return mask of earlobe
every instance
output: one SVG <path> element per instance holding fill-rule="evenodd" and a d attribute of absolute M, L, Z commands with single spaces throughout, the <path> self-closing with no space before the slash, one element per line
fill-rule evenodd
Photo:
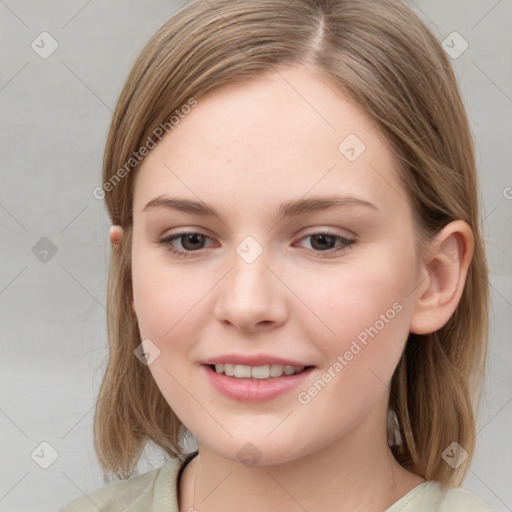
<path fill-rule="evenodd" d="M 417 334 L 426 334 L 434 332 L 443 327 L 448 321 L 454 312 L 462 295 L 469 266 L 472 258 L 474 246 L 474 237 L 470 227 L 465 221 L 452 221 L 439 233 L 431 243 L 428 260 L 423 266 L 429 275 L 426 279 L 427 285 L 419 288 L 419 292 L 411 319 L 410 332 Z"/>
<path fill-rule="evenodd" d="M 118 249 L 121 245 L 122 237 L 123 233 L 123 229 L 121 226 L 117 225 L 112 225 L 110 228 L 110 239 L 112 244 L 114 248 Z"/>

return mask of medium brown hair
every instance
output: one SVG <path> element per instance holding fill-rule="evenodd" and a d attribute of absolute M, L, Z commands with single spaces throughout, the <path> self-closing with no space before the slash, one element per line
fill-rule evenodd
<path fill-rule="evenodd" d="M 292 65 L 308 64 L 325 76 L 373 119 L 400 162 L 400 176 L 413 206 L 416 227 L 422 241 L 430 239 L 452 220 L 465 220 L 473 230 L 475 246 L 462 297 L 447 325 L 430 335 L 410 335 L 391 382 L 388 430 L 394 456 L 401 464 L 428 479 L 460 486 L 474 454 L 476 417 L 485 365 L 488 330 L 488 271 L 479 221 L 478 188 L 473 143 L 470 127 L 451 64 L 440 43 L 414 11 L 399 0 L 191 0 L 153 35 L 135 62 L 118 101 L 107 140 L 103 168 L 105 199 L 112 224 L 121 225 L 125 231 L 121 248 L 111 254 L 108 289 L 108 317 L 109 357 L 97 404 L 94 423 L 95 448 L 107 481 L 109 472 L 126 479 L 136 472 L 136 465 L 147 442 L 153 442 L 173 458 L 183 452 L 182 440 L 186 430 L 159 390 L 149 370 L 134 355 L 134 350 L 141 342 L 136 316 L 131 308 L 131 244 L 134 183 L 138 164 L 133 158 L 134 151 L 151 142 L 158 143 L 157 127 L 168 126 L 173 112 L 212 89 L 226 84 L 253 78 L 261 73 Z M 467 461 L 455 470 L 442 459 L 443 452 L 454 440 L 470 454 Z"/>

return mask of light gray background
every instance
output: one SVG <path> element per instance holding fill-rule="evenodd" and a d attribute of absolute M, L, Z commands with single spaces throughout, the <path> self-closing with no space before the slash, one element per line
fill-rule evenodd
<path fill-rule="evenodd" d="M 101 163 L 107 130 L 115 103 L 133 60 L 151 34 L 181 5 L 167 0 L 125 1 L 76 0 L 72 1 L 0 0 L 1 67 L 0 96 L 2 126 L 0 156 L 1 161 L 0 226 L 2 230 L 0 291 L 2 360 L 0 405 L 1 453 L 0 511 L 55 511 L 83 493 L 104 486 L 92 445 L 92 418 L 106 352 L 105 306 L 109 223 L 102 204 L 91 193 L 101 182 Z M 416 0 L 412 6 L 427 22 L 441 42 L 455 30 L 470 44 L 461 56 L 453 60 L 475 135 L 484 209 L 483 220 L 492 275 L 493 310 L 490 347 L 490 362 L 479 426 L 477 455 L 464 485 L 499 510 L 512 510 L 512 345 L 509 338 L 512 325 L 512 170 L 512 62 L 512 0 L 477 0 L 472 1 Z M 44 60 L 30 46 L 43 30 L 49 32 L 59 45 L 53 54 Z M 31 249 L 44 236 L 58 248 L 56 254 L 41 262 Z M 149 452 L 139 466 L 141 471 L 161 465 L 163 459 L 158 452 Z M 59 455 L 47 470 L 35 463 L 49 461 L 51 449 L 38 446 L 45 440 Z"/>

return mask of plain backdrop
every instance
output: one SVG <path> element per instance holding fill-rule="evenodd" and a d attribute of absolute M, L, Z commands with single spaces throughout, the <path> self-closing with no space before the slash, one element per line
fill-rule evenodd
<path fill-rule="evenodd" d="M 0 82 L 1 148 L 0 227 L 2 231 L 0 288 L 1 316 L 1 384 L 0 407 L 1 448 L 0 511 L 55 511 L 81 495 L 104 485 L 92 444 L 92 420 L 106 352 L 105 307 L 109 225 L 103 203 L 93 196 L 93 191 L 101 182 L 101 165 L 107 130 L 118 95 L 134 59 L 152 33 L 181 6 L 178 2 L 167 0 L 112 1 L 86 0 L 0 0 L 1 74 Z M 410 5 L 424 18 L 441 42 L 449 38 L 452 56 L 475 138 L 483 202 L 482 221 L 487 244 L 492 284 L 492 307 L 489 367 L 479 421 L 478 450 L 464 487 L 476 493 L 497 510 L 512 510 L 512 244 L 512 63 L 512 2 L 508 0 L 417 0 Z M 164 459 L 158 451 L 149 450 L 139 466 L 141 472 L 160 465 Z"/>

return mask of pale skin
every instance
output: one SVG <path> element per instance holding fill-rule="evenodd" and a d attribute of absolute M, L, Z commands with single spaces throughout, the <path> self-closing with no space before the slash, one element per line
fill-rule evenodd
<path fill-rule="evenodd" d="M 396 173 L 397 164 L 383 136 L 368 117 L 329 82 L 306 67 L 296 66 L 211 92 L 200 98 L 194 110 L 148 154 L 137 174 L 134 197 L 132 255 L 133 303 L 142 339 L 149 338 L 162 351 L 149 369 L 170 406 L 199 441 L 199 454 L 185 469 L 179 485 L 179 507 L 181 512 L 194 508 L 199 511 L 383 511 L 425 480 L 396 462 L 387 444 L 386 423 L 390 381 L 410 332 L 421 334 L 437 331 L 448 321 L 460 300 L 474 244 L 471 228 L 463 220 L 450 223 L 429 244 L 424 254 L 417 254 L 412 210 Z M 278 398 L 255 404 L 238 402 L 224 396 L 207 383 L 199 367 L 205 358 L 234 352 L 294 357 L 315 366 L 305 385 Z M 317 381 L 349 347 L 354 338 L 398 302 L 402 308 L 329 384 L 306 404 L 299 403 L 296 395 Z M 284 201 L 335 194 L 366 200 L 375 207 L 350 204 L 279 220 L 278 207 Z M 203 201 L 220 212 L 223 220 L 159 206 L 142 211 L 148 202 L 160 195 Z M 177 233 L 200 233 L 207 237 L 197 250 L 183 238 L 174 240 L 173 247 L 194 254 L 179 258 L 156 241 Z M 249 265 L 235 250 L 248 235 L 255 239 L 264 252 Z M 350 134 L 355 134 L 367 148 L 352 162 L 337 147 Z M 326 258 L 313 235 L 327 232 L 356 242 L 335 252 L 339 242 L 328 245 Z M 254 467 L 245 466 L 236 454 L 249 440 L 257 447 L 262 457 Z M 123 243 L 121 228 L 113 227 L 110 239 L 115 248 Z"/>

